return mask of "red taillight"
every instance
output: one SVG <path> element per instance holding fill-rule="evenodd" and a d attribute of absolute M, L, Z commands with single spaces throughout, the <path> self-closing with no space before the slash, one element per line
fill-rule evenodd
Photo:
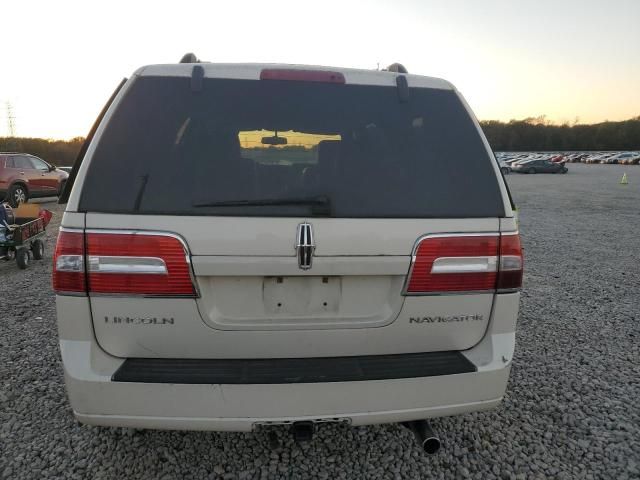
<path fill-rule="evenodd" d="M 75 242 L 87 247 L 73 258 L 69 257 L 68 263 L 74 258 L 81 271 L 77 274 L 82 276 L 82 292 L 100 294 L 196 297 L 196 291 L 192 278 L 186 247 L 178 237 L 169 234 L 140 232 L 108 232 L 90 231 L 85 234 L 79 233 L 72 234 L 81 238 Z M 57 287 L 57 278 L 66 273 L 64 269 L 64 245 L 59 241 L 54 262 L 54 289 L 59 293 L 67 293 L 71 290 Z M 58 249 L 62 251 L 58 260 Z"/>
<path fill-rule="evenodd" d="M 498 290 L 510 290 L 520 288 L 522 276 L 522 258 L 518 235 L 481 234 L 477 235 L 453 235 L 426 237 L 417 246 L 410 271 L 406 289 L 406 294 L 436 294 L 446 292 L 492 292 Z"/>
<path fill-rule="evenodd" d="M 70 231 L 61 229 L 58 236 L 53 263 L 53 288 L 56 293 L 61 294 L 86 294 L 86 283 L 84 263 L 84 234 L 79 231 Z"/>
<path fill-rule="evenodd" d="M 518 289 L 522 287 L 523 269 L 523 257 L 519 234 L 515 233 L 513 234 L 502 234 L 500 246 L 500 262 L 497 286 L 498 291 Z"/>
<path fill-rule="evenodd" d="M 446 236 L 428 237 L 421 241 L 416 250 L 407 288 L 407 293 L 428 293 L 466 291 L 482 291 L 495 289 L 497 274 L 497 259 L 499 248 L 499 236 Z"/>
<path fill-rule="evenodd" d="M 87 258 L 88 286 L 90 293 L 124 294 L 170 296 L 195 296 L 195 289 L 192 281 L 185 248 L 178 238 L 166 235 L 141 233 L 102 233 L 88 232 L 87 237 Z"/>
<path fill-rule="evenodd" d="M 280 69 L 263 69 L 260 74 L 260 80 L 285 80 L 298 81 L 321 82 L 328 83 L 345 84 L 345 78 L 343 74 L 339 72 L 316 70 L 281 69 Z"/>

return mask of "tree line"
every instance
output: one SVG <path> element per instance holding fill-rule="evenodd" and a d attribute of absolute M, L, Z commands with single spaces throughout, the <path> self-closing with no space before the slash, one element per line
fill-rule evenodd
<path fill-rule="evenodd" d="M 59 166 L 72 166 L 84 141 L 84 137 L 77 137 L 70 140 L 55 140 L 38 138 L 18 137 L 0 137 L 0 152 L 17 152 L 28 153 L 39 157 L 52 164 Z"/>
<path fill-rule="evenodd" d="M 624 121 L 611 122 L 607 121 L 595 124 L 553 124 L 543 116 L 521 120 L 512 120 L 508 122 L 492 121 L 480 121 L 483 130 L 494 151 L 573 151 L 640 150 L 640 116 Z"/>
<path fill-rule="evenodd" d="M 490 144 L 494 151 L 563 151 L 640 150 L 640 116 L 628 120 L 615 122 L 605 122 L 594 124 L 553 124 L 543 116 L 505 122 L 492 120 L 479 122 Z M 50 163 L 60 166 L 69 166 L 73 165 L 84 139 L 80 136 L 69 140 L 55 140 L 38 138 L 8 137 L 0 137 L 0 152 L 13 151 L 29 153 L 42 158 Z"/>

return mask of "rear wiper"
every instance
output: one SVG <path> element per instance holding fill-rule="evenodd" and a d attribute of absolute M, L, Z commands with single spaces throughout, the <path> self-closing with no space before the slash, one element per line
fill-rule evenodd
<path fill-rule="evenodd" d="M 328 197 L 321 195 L 320 196 L 306 197 L 276 198 L 252 199 L 247 199 L 220 201 L 193 203 L 193 207 L 206 207 L 261 206 L 290 205 L 306 205 L 314 207 L 321 207 L 321 211 L 313 213 L 319 213 L 330 214 L 330 201 Z"/>

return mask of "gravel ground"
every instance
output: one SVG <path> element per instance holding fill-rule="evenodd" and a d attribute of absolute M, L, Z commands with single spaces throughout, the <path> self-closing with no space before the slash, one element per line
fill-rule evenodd
<path fill-rule="evenodd" d="M 526 255 L 526 273 L 514 364 L 506 398 L 501 407 L 490 412 L 433 420 L 443 442 L 443 451 L 428 458 L 415 445 L 409 432 L 395 425 L 360 428 L 324 426 L 311 444 L 302 447 L 295 445 L 283 429 L 275 428 L 283 447 L 270 451 L 267 433 L 241 434 L 147 431 L 82 426 L 75 422 L 66 399 L 56 336 L 54 298 L 50 288 L 50 257 L 56 228 L 49 228 L 47 261 L 35 263 L 29 271 L 19 271 L 14 262 L 0 265 L 2 292 L 0 343 L 0 477 L 5 478 L 354 478 L 474 478 L 478 479 L 579 478 L 640 479 L 640 388 L 639 384 L 640 292 L 640 167 L 572 164 L 568 175 L 512 175 L 507 178 L 518 206 Z M 630 185 L 617 185 L 623 170 L 628 172 Z M 53 227 L 60 221 L 58 206 L 46 203 L 57 212 Z"/>

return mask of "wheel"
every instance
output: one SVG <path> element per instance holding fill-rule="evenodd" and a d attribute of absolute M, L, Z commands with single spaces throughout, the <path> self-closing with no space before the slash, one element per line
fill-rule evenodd
<path fill-rule="evenodd" d="M 44 255 L 44 243 L 41 239 L 37 239 L 32 242 L 31 249 L 34 259 L 39 260 L 43 259 Z"/>
<path fill-rule="evenodd" d="M 27 188 L 20 184 L 16 184 L 11 186 L 9 190 L 7 195 L 9 203 L 13 208 L 17 208 L 21 203 L 25 203 L 28 199 L 28 194 L 26 189 Z"/>
<path fill-rule="evenodd" d="M 16 251 L 16 260 L 17 264 L 20 269 L 25 269 L 29 266 L 30 262 L 29 250 L 25 248 L 20 248 L 20 249 Z"/>
<path fill-rule="evenodd" d="M 568 171 L 568 170 L 565 166 L 561 171 L 562 174 L 566 174 Z"/>
<path fill-rule="evenodd" d="M 501 170 L 503 175 L 508 175 L 510 173 L 510 169 L 506 167 L 502 167 Z"/>
<path fill-rule="evenodd" d="M 8 247 L 5 252 L 3 257 L 4 261 L 10 261 L 15 259 L 15 250 L 12 248 L 14 247 Z"/>
<path fill-rule="evenodd" d="M 527 173 L 531 174 L 535 174 L 536 173 L 536 169 L 532 167 L 527 170 Z"/>

